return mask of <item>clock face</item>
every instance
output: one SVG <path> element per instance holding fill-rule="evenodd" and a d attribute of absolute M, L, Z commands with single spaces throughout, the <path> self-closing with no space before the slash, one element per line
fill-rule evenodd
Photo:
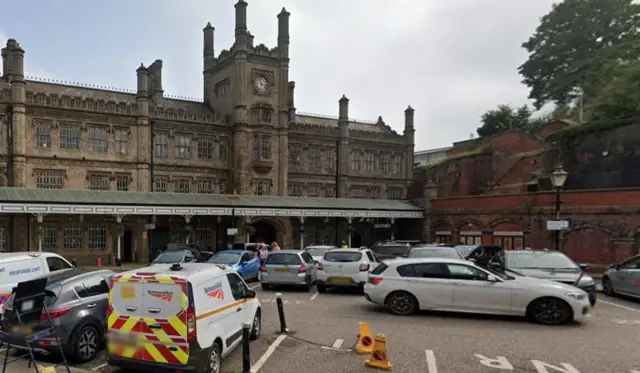
<path fill-rule="evenodd" d="M 266 78 L 263 76 L 258 76 L 255 80 L 254 84 L 256 92 L 263 93 L 267 91 L 268 84 Z"/>

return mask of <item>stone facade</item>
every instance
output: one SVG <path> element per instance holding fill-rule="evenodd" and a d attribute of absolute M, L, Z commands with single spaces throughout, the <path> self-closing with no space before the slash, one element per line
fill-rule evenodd
<path fill-rule="evenodd" d="M 297 113 L 295 106 L 295 83 L 289 80 L 289 13 L 283 8 L 278 17 L 278 42 L 275 48 L 255 44 L 247 26 L 247 3 L 241 0 L 236 5 L 235 41 L 232 47 L 216 54 L 214 47 L 214 29 L 209 23 L 203 30 L 204 98 L 198 101 L 164 95 L 162 83 L 163 62 L 159 60 L 136 70 L 137 88 L 135 92 L 24 77 L 25 52 L 15 39 L 10 39 L 2 50 L 2 75 L 0 79 L 0 164 L 3 185 L 18 187 L 195 193 L 231 193 L 260 195 L 404 199 L 412 176 L 414 141 L 414 111 L 410 106 L 405 112 L 404 134 L 397 134 L 380 118 L 376 121 L 361 121 L 349 118 L 349 100 L 344 96 L 338 101 L 338 116 Z M 43 233 L 47 250 L 75 250 L 75 246 L 112 248 L 113 226 L 130 236 L 131 251 L 140 257 L 148 244 L 144 226 L 151 217 L 125 217 L 124 221 L 78 221 L 79 217 L 45 218 L 42 223 L 18 216 L 5 219 L 4 229 L 2 246 L 35 248 L 22 228 L 29 221 Z M 299 219 L 265 219 L 278 232 L 276 238 L 284 242 L 292 242 Z M 199 233 L 205 244 L 216 246 L 222 241 L 213 237 L 220 235 L 228 221 L 212 217 L 199 223 L 212 231 Z M 156 240 L 168 241 L 179 239 L 177 232 L 162 234 L 155 232 Z M 175 218 L 183 225 L 194 225 L 182 218 Z M 171 225 L 170 221 L 157 221 L 156 226 Z"/>

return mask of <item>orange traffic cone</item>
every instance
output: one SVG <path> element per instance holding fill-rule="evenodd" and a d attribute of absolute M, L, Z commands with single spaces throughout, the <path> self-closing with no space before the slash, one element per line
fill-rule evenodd
<path fill-rule="evenodd" d="M 358 341 L 356 347 L 356 352 L 359 354 L 371 354 L 373 350 L 373 336 L 370 328 L 367 322 L 360 321 L 359 324 L 359 328 Z"/>
<path fill-rule="evenodd" d="M 388 359 L 387 352 L 386 343 L 386 339 L 384 334 L 376 334 L 373 345 L 373 350 L 368 360 L 364 362 L 365 366 L 385 370 L 392 370 L 392 365 Z"/>

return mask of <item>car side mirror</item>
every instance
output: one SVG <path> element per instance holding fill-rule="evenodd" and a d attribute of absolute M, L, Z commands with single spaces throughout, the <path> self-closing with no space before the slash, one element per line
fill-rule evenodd
<path fill-rule="evenodd" d="M 254 290 L 248 289 L 245 292 L 245 298 L 255 298 L 256 296 L 256 292 Z"/>
<path fill-rule="evenodd" d="M 589 267 L 589 265 L 585 263 L 582 263 L 578 265 L 581 270 L 584 271 Z"/>
<path fill-rule="evenodd" d="M 499 280 L 496 276 L 492 275 L 488 275 L 486 280 L 489 282 L 494 283 L 499 282 Z"/>

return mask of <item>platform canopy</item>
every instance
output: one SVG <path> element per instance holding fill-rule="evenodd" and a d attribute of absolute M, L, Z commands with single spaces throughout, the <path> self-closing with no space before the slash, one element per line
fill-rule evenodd
<path fill-rule="evenodd" d="M 126 192 L 58 189 L 36 189 L 0 187 L 0 213 L 19 214 L 37 214 L 138 215 L 171 215 L 184 216 L 207 215 L 218 216 L 231 215 L 235 205 L 235 216 L 271 216 L 389 218 L 423 218 L 423 210 L 407 201 L 339 198 L 319 198 L 239 195 L 235 198 L 231 195 L 209 194 L 190 194 L 147 192 Z"/>

